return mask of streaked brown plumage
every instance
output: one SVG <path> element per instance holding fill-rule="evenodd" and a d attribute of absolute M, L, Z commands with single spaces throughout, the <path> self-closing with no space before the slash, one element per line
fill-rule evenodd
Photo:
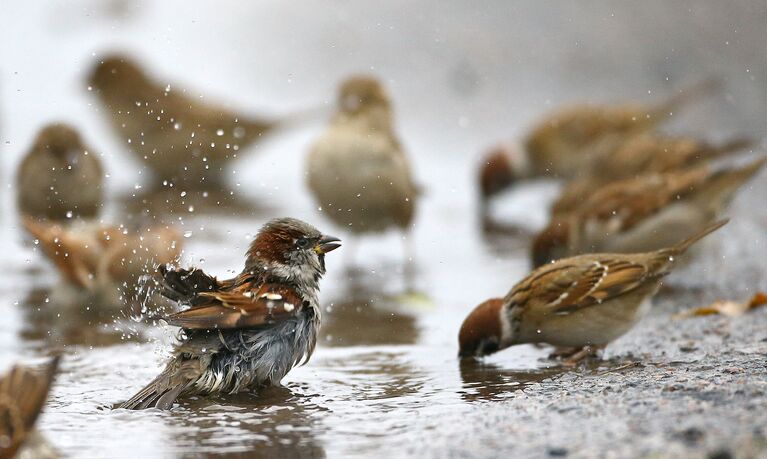
<path fill-rule="evenodd" d="M 327 130 L 312 147 L 308 157 L 308 185 L 324 214 L 338 225 L 353 233 L 363 233 L 383 231 L 391 228 L 408 229 L 414 216 L 418 190 L 413 178 L 409 162 L 394 131 L 392 110 L 388 94 L 376 79 L 366 76 L 348 78 L 341 86 L 338 98 L 338 112 Z"/>
<path fill-rule="evenodd" d="M 341 246 L 336 238 L 323 235 L 313 227 L 296 219 L 282 218 L 269 221 L 259 232 L 247 253 L 244 268 L 236 278 L 220 281 L 198 269 L 160 267 L 162 294 L 168 298 L 190 308 L 164 318 L 169 324 L 183 328 L 184 337 L 175 347 L 173 355 L 160 375 L 119 407 L 130 409 L 158 408 L 169 409 L 178 397 L 184 394 L 230 394 L 270 385 L 279 385 L 283 377 L 297 364 L 308 361 L 314 349 L 322 315 L 318 300 L 320 278 L 325 274 L 325 254 Z"/>
<path fill-rule="evenodd" d="M 678 258 L 695 242 L 724 225 L 728 221 L 721 221 L 708 226 L 691 237 L 671 247 L 652 252 L 629 254 L 588 254 L 564 259 L 539 267 L 512 288 L 503 300 L 496 299 L 485 302 L 472 311 L 462 325 L 459 335 L 460 357 L 480 357 L 517 344 L 530 343 L 542 343 L 571 348 L 601 348 L 629 331 L 649 309 L 650 299 L 657 291 L 664 277 L 671 272 Z"/>
<path fill-rule="evenodd" d="M 615 149 L 597 152 L 588 166 L 584 166 L 582 176 L 568 183 L 552 206 L 552 215 L 564 213 L 583 202 L 584 197 L 605 184 L 642 175 L 654 173 L 664 173 L 682 169 L 687 169 L 700 165 L 704 165 L 728 155 L 741 151 L 753 143 L 751 139 L 737 138 L 718 145 L 714 145 L 687 137 L 672 137 L 649 134 L 632 137 Z"/>
<path fill-rule="evenodd" d="M 17 365 L 0 378 L 0 459 L 9 459 L 15 456 L 18 451 L 33 432 L 35 422 L 44 406 L 58 368 L 59 358 L 55 356 L 40 372 L 40 369 Z"/>
<path fill-rule="evenodd" d="M 650 131 L 669 118 L 676 110 L 710 92 L 718 86 L 718 82 L 710 79 L 680 92 L 657 104 L 632 103 L 591 105 L 585 104 L 566 106 L 546 116 L 532 128 L 525 141 L 525 146 L 528 157 L 530 176 L 547 176 L 570 178 L 577 174 L 594 150 L 620 145 L 627 139 L 641 133 Z"/>
<path fill-rule="evenodd" d="M 71 126 L 61 123 L 47 125 L 38 134 L 32 146 L 26 154 L 17 172 L 17 199 L 19 210 L 22 214 L 34 217 L 61 221 L 73 218 L 93 218 L 98 216 L 103 206 L 104 184 L 104 174 L 100 160 L 96 152 L 84 144 L 78 132 Z"/>
<path fill-rule="evenodd" d="M 707 80 L 682 91 L 657 104 L 626 103 L 622 104 L 577 104 L 563 107 L 543 117 L 529 132 L 522 147 L 503 145 L 490 151 L 481 164 L 479 178 L 483 209 L 487 209 L 487 200 L 495 194 L 513 185 L 516 181 L 529 178 L 546 177 L 570 179 L 586 174 L 594 156 L 602 152 L 613 152 L 628 139 L 653 130 L 679 108 L 711 92 L 719 86 L 716 80 Z"/>
<path fill-rule="evenodd" d="M 532 259 L 535 267 L 563 257 L 596 252 L 610 252 L 627 253 L 657 250 L 690 235 L 692 231 L 718 218 L 734 197 L 737 191 L 763 167 L 767 158 L 762 158 L 742 167 L 713 169 L 707 166 L 687 170 L 641 176 L 616 182 L 597 189 L 577 207 L 571 211 L 553 217 L 549 225 L 536 238 L 533 244 Z"/>
<path fill-rule="evenodd" d="M 115 132 L 140 159 L 149 167 L 156 177 L 158 185 L 163 180 L 193 188 L 202 188 L 220 181 L 224 166 L 257 141 L 280 125 L 280 121 L 255 118 L 195 97 L 174 85 L 152 79 L 136 62 L 126 56 L 112 55 L 99 61 L 90 75 L 89 83 L 100 99 Z"/>

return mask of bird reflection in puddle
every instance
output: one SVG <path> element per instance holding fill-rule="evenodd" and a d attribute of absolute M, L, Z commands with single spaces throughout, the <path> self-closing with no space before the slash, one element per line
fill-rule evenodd
<path fill-rule="evenodd" d="M 302 388 L 268 387 L 257 392 L 224 396 L 187 399 L 181 406 L 170 413 L 165 419 L 174 427 L 180 428 L 180 432 L 175 430 L 171 441 L 180 450 L 198 450 L 202 457 L 220 457 L 230 455 L 236 458 L 247 452 L 247 457 L 262 458 L 288 457 L 305 458 L 325 458 L 325 451 L 316 434 L 322 432 L 316 414 L 324 410 L 311 402 L 306 395 L 301 394 Z"/>
<path fill-rule="evenodd" d="M 129 330 L 137 325 L 128 318 L 130 311 L 129 306 L 124 310 L 107 307 L 103 307 L 98 298 L 76 298 L 70 299 L 58 297 L 51 288 L 33 288 L 20 303 L 20 310 L 24 313 L 23 326 L 20 332 L 22 339 L 45 344 L 46 348 L 51 346 L 86 345 L 96 347 L 118 344 L 128 341 L 142 341 L 141 334 L 136 330 Z"/>
<path fill-rule="evenodd" d="M 558 375 L 568 371 L 566 368 L 554 366 L 528 370 L 513 370 L 505 369 L 497 365 L 470 359 L 461 359 L 459 366 L 462 383 L 461 398 L 467 402 L 503 400 L 514 396 L 514 392 L 524 389 L 530 385 Z"/>
<path fill-rule="evenodd" d="M 419 332 L 414 314 L 406 310 L 402 303 L 403 296 L 386 293 L 384 287 L 393 283 L 397 274 L 394 270 L 386 270 L 373 276 L 352 275 L 343 291 L 335 293 L 334 297 L 343 299 L 339 301 L 327 300 L 321 331 L 320 344 L 336 347 L 343 346 L 367 346 L 391 344 L 414 344 L 418 340 Z"/>

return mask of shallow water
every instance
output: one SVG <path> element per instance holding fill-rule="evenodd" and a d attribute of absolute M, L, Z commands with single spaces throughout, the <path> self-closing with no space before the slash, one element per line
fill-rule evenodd
<path fill-rule="evenodd" d="M 764 173 L 733 204 L 734 221 L 714 238 L 698 261 L 673 278 L 675 287 L 654 316 L 608 350 L 610 360 L 569 373 L 545 359 L 550 350 L 521 345 L 475 365 L 457 361 L 457 330 L 468 311 L 487 297 L 501 296 L 528 271 L 528 232 L 542 224 L 555 183 L 536 183 L 515 192 L 497 205 L 496 214 L 520 226 L 509 233 L 485 234 L 476 219 L 474 175 L 478 152 L 494 141 L 514 137 L 539 113 L 569 99 L 605 100 L 666 94 L 677 84 L 714 71 L 726 75 L 729 90 L 671 124 L 679 131 L 716 138 L 735 133 L 763 135 L 765 59 L 748 54 L 754 43 L 766 44 L 764 30 L 752 24 L 766 12 L 756 6 L 724 8 L 712 1 L 690 13 L 692 2 L 671 10 L 651 1 L 642 15 L 628 6 L 618 11 L 561 6 L 560 17 L 533 2 L 510 9 L 504 1 L 480 7 L 426 2 L 378 5 L 307 3 L 297 9 L 277 1 L 246 7 L 238 3 L 81 1 L 12 3 L 1 28 L 0 126 L 3 192 L 0 302 L 6 305 L 0 327 L 1 364 L 64 352 L 63 368 L 39 428 L 59 452 L 72 457 L 163 457 L 247 452 L 254 457 L 429 456 L 560 455 L 561 451 L 612 451 L 619 457 L 649 453 L 700 455 L 722 444 L 736 447 L 747 425 L 766 425 L 750 407 L 764 408 L 765 314 L 732 322 L 716 319 L 671 324 L 669 313 L 723 296 L 741 298 L 765 286 L 764 235 L 767 213 L 756 205 L 767 190 Z M 103 157 L 109 174 L 110 199 L 106 220 L 117 221 L 149 213 L 178 225 L 187 236 L 183 261 L 225 278 L 240 269 L 244 250 L 261 224 L 273 216 L 294 215 L 344 239 L 344 248 L 327 256 L 328 274 L 322 282 L 323 325 L 317 350 L 308 365 L 290 371 L 282 388 L 230 397 L 186 400 L 171 412 L 111 410 L 158 374 L 175 330 L 138 321 L 137 311 L 84 309 L 57 286 L 57 277 L 31 244 L 23 242 L 13 208 L 12 172 L 40 124 L 55 119 L 71 120 Z M 180 196 L 180 189 L 151 194 L 140 166 L 114 138 L 82 81 L 97 53 L 115 48 L 132 51 L 161 75 L 247 110 L 280 113 L 312 106 L 331 106 L 335 82 L 352 71 L 370 71 L 382 75 L 394 96 L 400 132 L 424 189 L 408 255 L 399 233 L 352 240 L 318 213 L 303 183 L 303 156 L 324 125 L 322 119 L 266 140 L 235 163 L 224 196 Z M 720 385 L 721 378 L 742 392 L 720 397 L 732 408 L 717 412 L 724 425 L 709 429 L 709 440 L 691 446 L 666 433 L 691 423 L 705 427 L 717 403 L 710 401 L 692 418 L 706 387 L 694 375 Z M 413 257 L 416 276 L 405 283 L 404 257 Z M 689 398 L 665 390 L 671 384 L 691 387 Z M 746 368 L 747 381 L 723 372 L 720 368 Z M 691 35 L 701 21 L 710 33 L 704 38 Z M 541 27 L 560 31 L 548 40 L 541 40 Z M 742 24 L 736 41 L 729 23 Z M 742 441 L 756 445 L 756 433 Z M 643 407 L 656 405 L 666 416 Z M 611 64 L 625 57 L 625 67 Z M 408 283 L 417 293 L 404 294 Z"/>

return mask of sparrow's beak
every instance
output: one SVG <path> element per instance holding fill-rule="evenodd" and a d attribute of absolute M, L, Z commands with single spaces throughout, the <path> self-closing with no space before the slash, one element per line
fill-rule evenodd
<path fill-rule="evenodd" d="M 333 251 L 341 246 L 339 238 L 327 235 L 321 237 L 318 243 L 315 247 L 315 252 L 321 255 Z"/>

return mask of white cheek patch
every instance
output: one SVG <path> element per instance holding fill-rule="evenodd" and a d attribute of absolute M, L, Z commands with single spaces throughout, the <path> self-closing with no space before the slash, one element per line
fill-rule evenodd
<path fill-rule="evenodd" d="M 295 308 L 295 306 L 291 303 L 285 303 L 283 306 L 284 310 L 287 312 L 292 312 Z"/>

